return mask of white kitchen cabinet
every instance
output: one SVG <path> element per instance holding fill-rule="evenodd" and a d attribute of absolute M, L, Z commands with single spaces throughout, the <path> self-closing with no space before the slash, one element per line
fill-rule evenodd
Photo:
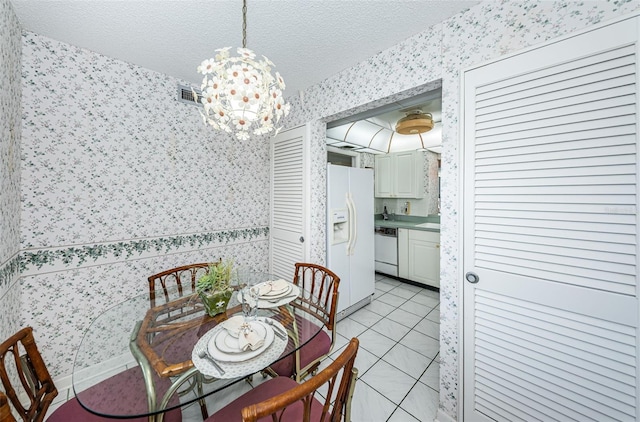
<path fill-rule="evenodd" d="M 422 198 L 424 195 L 424 153 L 420 151 L 408 151 L 404 152 L 382 155 L 376 155 L 375 160 L 375 196 L 385 198 Z"/>
<path fill-rule="evenodd" d="M 408 259 L 409 255 L 408 246 L 409 245 L 408 236 L 410 230 L 406 229 L 398 229 L 397 235 L 398 249 L 398 276 L 402 278 L 409 279 L 409 266 Z"/>
<path fill-rule="evenodd" d="M 438 232 L 404 229 L 398 229 L 398 271 L 399 277 L 431 286 L 436 287 L 440 287 L 440 233 Z"/>
<path fill-rule="evenodd" d="M 375 197 L 393 197 L 394 191 L 394 182 L 395 178 L 394 176 L 395 166 L 392 159 L 394 157 L 390 154 L 385 155 L 375 155 L 375 168 L 374 172 L 375 190 L 374 188 Z"/>

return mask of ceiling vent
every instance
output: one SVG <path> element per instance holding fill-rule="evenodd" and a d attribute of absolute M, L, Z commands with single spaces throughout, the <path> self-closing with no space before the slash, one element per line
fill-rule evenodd
<path fill-rule="evenodd" d="M 396 124 L 395 131 L 400 134 L 407 135 L 411 135 L 423 133 L 430 131 L 434 125 L 433 119 L 431 113 L 424 113 L 420 110 L 413 110 L 415 111 L 408 112 L 406 116 L 398 120 Z"/>
<path fill-rule="evenodd" d="M 178 101 L 189 104 L 201 106 L 202 104 L 200 102 L 201 91 L 195 88 L 190 87 L 185 85 L 178 85 Z M 197 96 L 197 99 L 194 95 L 194 91 Z"/>

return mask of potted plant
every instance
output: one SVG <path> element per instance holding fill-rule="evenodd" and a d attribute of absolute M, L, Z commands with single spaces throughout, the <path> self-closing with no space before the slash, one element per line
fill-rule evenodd
<path fill-rule="evenodd" d="M 202 301 L 209 316 L 214 316 L 225 311 L 229 301 L 233 293 L 233 289 L 231 283 L 233 264 L 232 260 L 227 260 L 210 264 L 208 272 L 197 280 L 196 285 L 196 291 Z"/>

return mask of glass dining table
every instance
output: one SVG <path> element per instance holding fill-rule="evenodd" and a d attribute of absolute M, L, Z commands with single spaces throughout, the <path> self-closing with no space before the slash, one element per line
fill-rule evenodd
<path fill-rule="evenodd" d="M 235 320 L 244 319 L 239 289 L 234 292 L 225 312 L 214 316 L 208 316 L 199 296 L 174 289 L 168 291 L 170 301 L 150 308 L 149 293 L 132 297 L 108 309 L 93 320 L 84 335 L 75 357 L 72 379 L 74 392 L 82 407 L 99 416 L 117 419 L 148 417 L 150 421 L 162 421 L 164 412 L 199 401 L 203 417 L 207 417 L 203 399 L 259 372 L 268 373 L 271 365 L 294 354 L 322 330 L 323 324 L 308 308 L 309 294 L 288 282 L 291 287 L 288 295 L 274 298 L 264 297 L 259 300 L 257 316 L 251 322 L 263 332 L 260 344 L 237 353 L 225 349 L 225 343 L 233 342 L 233 338 L 225 339 L 226 329 Z M 264 274 L 265 281 L 274 278 Z"/>

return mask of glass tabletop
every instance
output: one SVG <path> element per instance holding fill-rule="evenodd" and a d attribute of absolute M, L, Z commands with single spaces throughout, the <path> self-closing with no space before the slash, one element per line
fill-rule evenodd
<path fill-rule="evenodd" d="M 94 320 L 85 333 L 76 355 L 73 368 L 73 389 L 80 404 L 91 412 L 105 417 L 130 418 L 153 415 L 191 403 L 225 388 L 289 356 L 317 335 L 324 325 L 307 307 L 308 292 L 301 292 L 296 285 L 292 292 L 298 296 L 261 297 L 256 318 L 270 335 L 266 337 L 270 344 L 257 347 L 250 358 L 218 359 L 212 364 L 207 357 L 200 357 L 202 349 L 208 347 L 226 322 L 230 323 L 239 318 L 243 320 L 239 286 L 234 292 L 225 312 L 214 316 L 208 315 L 199 296 L 185 288 L 183 292 L 173 289 L 168 290 L 171 301 L 150 308 L 149 292 L 130 298 L 105 311 Z M 275 280 L 265 272 L 258 276 L 264 280 Z M 178 397 L 176 391 L 182 392 L 189 389 L 189 393 Z M 276 328 L 266 323 L 272 320 Z"/>

